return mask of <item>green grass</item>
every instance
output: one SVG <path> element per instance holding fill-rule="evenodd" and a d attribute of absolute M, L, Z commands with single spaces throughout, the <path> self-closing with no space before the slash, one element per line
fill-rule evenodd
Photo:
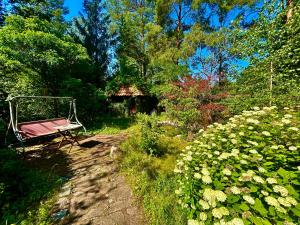
<path fill-rule="evenodd" d="M 121 166 L 123 172 L 126 176 L 135 194 L 141 198 L 143 205 L 146 218 L 149 224 L 156 225 L 168 224 L 169 225 L 180 225 L 187 224 L 186 216 L 182 209 L 177 205 L 177 197 L 174 192 L 176 188 L 176 178 L 173 172 L 177 156 L 187 144 L 184 140 L 176 137 L 169 137 L 162 134 L 159 138 L 159 147 L 164 148 L 165 154 L 159 158 L 151 156 L 143 152 L 140 148 L 140 136 L 137 128 L 130 138 L 122 144 L 121 149 L 124 152 Z"/>
<path fill-rule="evenodd" d="M 93 124 L 87 127 L 87 133 L 92 135 L 101 134 L 109 134 L 107 135 L 118 134 L 123 132 L 127 132 L 129 131 L 131 127 L 135 125 L 135 118 L 133 117 L 114 117 L 106 115 L 103 115 L 94 121 Z"/>

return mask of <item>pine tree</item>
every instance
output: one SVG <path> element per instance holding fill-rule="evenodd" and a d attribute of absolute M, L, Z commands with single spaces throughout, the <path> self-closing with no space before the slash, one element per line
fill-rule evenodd
<path fill-rule="evenodd" d="M 108 78 L 109 74 L 110 58 L 111 43 L 112 43 L 114 39 L 113 35 L 109 35 L 108 27 L 110 23 L 110 20 L 104 1 L 100 0 L 85 0 L 83 4 L 83 12 L 81 12 L 79 17 L 75 18 L 74 23 L 75 28 L 72 32 L 72 34 L 79 43 L 86 47 L 87 51 L 93 62 L 95 66 L 94 71 L 94 76 L 90 78 L 90 81 L 95 83 L 98 86 L 102 86 L 104 81 Z"/>
<path fill-rule="evenodd" d="M 12 14 L 16 14 L 26 18 L 28 17 L 37 16 L 39 19 L 51 21 L 63 21 L 63 15 L 67 14 L 68 13 L 68 9 L 64 6 L 64 0 L 9 0 L 8 2 L 10 3 L 11 9 Z"/>

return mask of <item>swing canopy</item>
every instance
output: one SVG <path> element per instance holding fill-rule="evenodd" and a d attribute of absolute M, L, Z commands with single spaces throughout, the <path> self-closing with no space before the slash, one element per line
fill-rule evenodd
<path fill-rule="evenodd" d="M 18 140 L 22 143 L 29 139 L 45 136 L 52 135 L 57 133 L 68 132 L 71 130 L 82 128 L 86 131 L 85 127 L 80 123 L 77 117 L 76 104 L 76 100 L 71 97 L 64 97 L 42 96 L 19 96 L 13 97 L 8 99 L 10 112 L 10 124 Z M 69 101 L 69 112 L 67 117 L 61 117 L 48 119 L 44 120 L 40 120 L 25 122 L 18 122 L 18 117 L 19 101 L 24 100 L 30 100 L 39 99 L 43 101 L 47 99 L 54 100 L 54 101 L 65 100 Z"/>

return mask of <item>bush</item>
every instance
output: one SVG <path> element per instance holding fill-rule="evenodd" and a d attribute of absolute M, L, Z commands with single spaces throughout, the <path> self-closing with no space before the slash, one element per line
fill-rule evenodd
<path fill-rule="evenodd" d="M 256 107 L 254 111 L 245 111 L 240 115 L 235 116 L 226 124 L 212 124 L 202 135 L 199 139 L 185 149 L 177 163 L 175 170 L 179 177 L 179 188 L 175 191 L 178 196 L 180 205 L 187 210 L 190 224 L 246 224 L 267 225 L 276 224 L 285 225 L 298 224 L 300 215 L 299 192 L 300 185 L 299 180 L 300 172 L 299 162 L 300 136 L 299 127 L 300 129 L 299 111 L 287 110 L 282 114 L 274 107 L 260 109 Z"/>
<path fill-rule="evenodd" d="M 142 150 L 148 154 L 158 156 L 163 154 L 163 151 L 159 148 L 158 144 L 159 132 L 157 125 L 158 120 L 156 116 L 149 116 L 141 114 L 139 114 L 138 117 L 138 121 L 141 126 L 141 139 L 140 146 Z"/>
<path fill-rule="evenodd" d="M 123 101 L 123 102 L 110 103 L 109 108 L 111 114 L 113 115 L 122 116 L 126 116 L 128 113 L 128 103 L 127 101 Z"/>

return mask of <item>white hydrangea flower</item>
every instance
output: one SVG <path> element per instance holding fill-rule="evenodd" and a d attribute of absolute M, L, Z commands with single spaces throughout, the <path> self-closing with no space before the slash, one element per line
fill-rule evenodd
<path fill-rule="evenodd" d="M 209 209 L 210 208 L 209 204 L 205 201 L 203 200 L 199 200 L 199 203 L 201 207 L 205 210 Z"/>
<path fill-rule="evenodd" d="M 289 128 L 288 129 L 288 130 L 295 131 L 296 131 L 296 132 L 300 130 L 296 127 L 291 127 Z"/>
<path fill-rule="evenodd" d="M 231 155 L 232 154 L 234 155 L 239 154 L 240 151 L 237 149 L 232 149 Z"/>
<path fill-rule="evenodd" d="M 249 152 L 253 154 L 258 154 L 257 150 L 251 149 Z"/>
<path fill-rule="evenodd" d="M 222 172 L 223 172 L 224 175 L 230 176 L 231 175 L 231 171 L 227 168 L 224 168 Z"/>
<path fill-rule="evenodd" d="M 263 131 L 262 133 L 263 135 L 268 137 L 271 136 L 270 132 L 266 131 Z"/>
<path fill-rule="evenodd" d="M 289 146 L 289 150 L 294 151 L 298 150 L 297 149 L 297 147 L 293 146 Z"/>
<path fill-rule="evenodd" d="M 261 109 L 258 107 L 253 107 L 253 110 L 258 111 Z"/>
<path fill-rule="evenodd" d="M 278 206 L 274 208 L 276 209 L 276 210 L 280 212 L 285 214 L 287 212 L 286 209 L 282 208 L 284 207 Z"/>
<path fill-rule="evenodd" d="M 251 118 L 249 118 L 245 121 L 248 123 L 257 124 L 255 125 L 259 124 L 259 121 Z"/>
<path fill-rule="evenodd" d="M 278 200 L 278 202 L 282 205 L 286 207 L 291 207 L 291 203 L 290 202 L 285 199 L 287 198 L 279 197 Z"/>
<path fill-rule="evenodd" d="M 230 188 L 230 189 L 233 194 L 240 194 L 241 192 L 241 191 L 238 187 L 234 186 Z"/>
<path fill-rule="evenodd" d="M 251 144 L 255 146 L 258 146 L 258 143 L 256 142 L 247 140 L 247 143 Z"/>
<path fill-rule="evenodd" d="M 233 133 L 228 136 L 231 138 L 235 138 L 236 136 L 237 135 Z"/>
<path fill-rule="evenodd" d="M 252 176 L 251 175 L 246 173 L 242 173 L 242 174 L 239 179 L 239 181 L 245 181 L 246 182 L 247 181 L 251 181 L 252 180 Z"/>
<path fill-rule="evenodd" d="M 231 139 L 231 143 L 233 144 L 237 144 L 239 142 L 235 139 Z"/>
<path fill-rule="evenodd" d="M 284 117 L 285 118 L 289 119 L 292 118 L 293 118 L 293 116 L 289 114 L 285 114 Z"/>
<path fill-rule="evenodd" d="M 268 196 L 270 194 L 266 191 L 262 190 L 261 192 L 264 196 Z"/>
<path fill-rule="evenodd" d="M 300 172 L 300 166 L 297 166 L 297 168 Z"/>
<path fill-rule="evenodd" d="M 209 175 L 205 175 L 202 177 L 202 181 L 206 184 L 208 184 L 212 183 L 212 180 L 210 176 Z"/>
<path fill-rule="evenodd" d="M 174 171 L 174 173 L 181 173 L 183 171 L 177 168 L 175 168 Z"/>
<path fill-rule="evenodd" d="M 208 169 L 204 167 L 203 169 L 202 167 L 201 173 L 204 175 L 210 175 L 210 173 Z"/>
<path fill-rule="evenodd" d="M 255 128 L 253 126 L 249 126 L 248 128 L 249 130 L 253 130 Z"/>
<path fill-rule="evenodd" d="M 253 179 L 255 181 L 258 183 L 261 183 L 262 184 L 266 182 L 263 180 L 264 179 L 259 176 L 254 176 Z"/>
<path fill-rule="evenodd" d="M 249 203 L 250 204 L 254 205 L 255 203 L 254 197 L 253 199 L 250 195 L 245 195 L 244 194 L 243 199 Z"/>
<path fill-rule="evenodd" d="M 180 195 L 181 194 L 181 190 L 179 189 L 177 190 L 175 190 L 175 194 Z"/>
<path fill-rule="evenodd" d="M 264 173 L 268 171 L 265 169 L 266 168 L 261 167 L 258 168 L 259 172 Z"/>
<path fill-rule="evenodd" d="M 268 205 L 275 206 L 276 207 L 280 206 L 279 202 L 275 198 L 271 196 L 267 196 L 266 198 L 265 196 L 265 201 L 266 201 Z"/>
<path fill-rule="evenodd" d="M 200 223 L 198 221 L 190 219 L 189 221 L 188 219 L 188 225 L 200 225 Z"/>
<path fill-rule="evenodd" d="M 286 124 L 290 124 L 291 122 L 291 120 L 283 118 L 281 121 L 282 121 L 282 123 Z"/>
<path fill-rule="evenodd" d="M 240 160 L 240 163 L 243 164 L 247 164 L 249 163 L 245 160 Z"/>
<path fill-rule="evenodd" d="M 280 195 L 284 197 L 288 196 L 288 191 L 285 187 L 278 185 L 277 185 L 273 187 L 274 192 L 282 194 Z"/>
<path fill-rule="evenodd" d="M 186 159 L 188 161 L 192 161 L 192 157 L 193 156 L 190 155 L 186 156 L 185 160 Z"/>
<path fill-rule="evenodd" d="M 242 219 L 238 218 L 235 218 L 230 221 L 230 225 L 244 225 L 244 223 Z"/>
<path fill-rule="evenodd" d="M 277 184 L 277 180 L 274 178 L 267 178 L 266 181 L 270 184 Z"/>
<path fill-rule="evenodd" d="M 223 202 L 225 202 L 227 198 L 226 194 L 223 192 L 219 190 L 217 190 L 216 192 L 215 190 L 215 195 L 218 201 Z"/>
<path fill-rule="evenodd" d="M 220 152 L 218 151 L 214 151 L 215 156 L 216 155 L 220 155 Z"/>
<path fill-rule="evenodd" d="M 285 198 L 286 200 L 287 201 L 291 204 L 295 206 L 298 204 L 297 200 L 296 200 L 292 197 L 289 196 Z"/>
<path fill-rule="evenodd" d="M 231 156 L 233 155 L 230 153 L 225 152 L 221 154 L 218 158 L 220 160 L 226 159 L 230 157 Z"/>
<path fill-rule="evenodd" d="M 209 204 L 210 206 L 215 207 L 216 205 L 216 200 L 215 191 L 209 188 L 208 188 L 204 190 L 203 196 L 204 200 L 206 200 Z"/>
<path fill-rule="evenodd" d="M 219 207 L 221 208 L 214 208 L 212 211 L 212 215 L 216 218 L 221 219 L 223 216 L 228 215 L 229 215 L 229 213 L 228 209 L 224 207 Z"/>
<path fill-rule="evenodd" d="M 227 142 L 227 139 L 226 138 L 222 138 L 221 141 L 223 142 Z"/>
<path fill-rule="evenodd" d="M 194 176 L 194 178 L 199 179 L 201 179 L 201 174 L 199 173 L 195 173 Z"/>
<path fill-rule="evenodd" d="M 199 216 L 200 220 L 205 221 L 207 220 L 207 214 L 203 212 L 201 212 Z"/>
<path fill-rule="evenodd" d="M 184 164 L 184 162 L 182 161 L 178 161 L 177 165 L 179 166 L 183 166 Z"/>
<path fill-rule="evenodd" d="M 272 147 L 271 145 L 271 149 L 277 150 L 279 147 L 275 145 L 273 145 Z"/>

